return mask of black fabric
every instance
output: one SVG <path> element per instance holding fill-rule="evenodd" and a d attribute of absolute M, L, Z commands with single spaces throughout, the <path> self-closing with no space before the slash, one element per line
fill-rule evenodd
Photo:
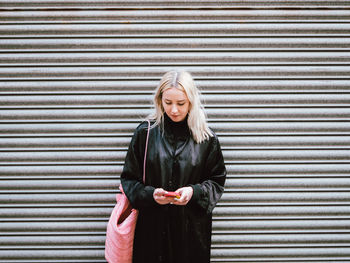
<path fill-rule="evenodd" d="M 166 116 L 164 117 L 164 130 L 161 125 L 153 127 L 150 131 L 146 168 L 146 184 L 142 183 L 143 167 L 143 158 L 147 129 L 147 122 L 143 122 L 138 126 L 130 143 L 121 178 L 124 191 L 134 208 L 139 209 L 139 215 L 135 233 L 133 263 L 143 262 L 192 263 L 203 263 L 210 262 L 210 255 L 212 220 L 212 211 L 223 193 L 226 176 L 226 171 L 220 145 L 216 135 L 200 144 L 196 143 L 191 136 L 186 122 L 174 123 Z M 173 191 L 185 186 L 190 186 L 194 189 L 192 198 L 186 206 L 160 205 L 153 200 L 153 191 L 157 188 L 163 188 L 169 191 Z"/>

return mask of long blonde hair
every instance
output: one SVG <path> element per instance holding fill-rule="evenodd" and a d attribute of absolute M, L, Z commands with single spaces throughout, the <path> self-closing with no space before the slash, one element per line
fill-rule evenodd
<path fill-rule="evenodd" d="M 171 88 L 176 88 L 184 92 L 185 92 L 190 103 L 187 122 L 192 135 L 194 140 L 198 143 L 200 143 L 208 139 L 213 135 L 209 128 L 206 120 L 206 116 L 204 112 L 203 107 L 200 100 L 199 91 L 196 86 L 190 73 L 183 71 L 170 71 L 164 74 L 155 92 L 154 100 L 155 112 L 147 118 L 156 120 L 155 125 L 158 125 L 164 123 L 164 109 L 162 103 L 162 94 L 167 90 Z"/>

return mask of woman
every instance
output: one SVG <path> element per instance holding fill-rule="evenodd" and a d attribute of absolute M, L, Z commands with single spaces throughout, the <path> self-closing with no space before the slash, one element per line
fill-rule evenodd
<path fill-rule="evenodd" d="M 208 128 L 199 97 L 199 93 L 190 74 L 186 72 L 171 71 L 164 75 L 156 91 L 154 100 L 155 108 L 155 113 L 150 117 L 152 124 L 150 131 L 147 156 L 145 185 L 142 181 L 143 173 L 143 156 L 148 127 L 147 122 L 143 122 L 137 127 L 129 147 L 123 171 L 121 175 L 121 181 L 124 191 L 133 207 L 139 210 L 139 214 L 135 232 L 133 262 L 165 262 L 169 263 L 182 262 L 201 263 L 210 261 L 210 256 L 212 221 L 212 211 L 223 193 L 226 176 L 226 171 L 223 157 L 218 139 L 214 132 Z M 168 191 L 175 191 L 180 197 L 167 197 Z"/>

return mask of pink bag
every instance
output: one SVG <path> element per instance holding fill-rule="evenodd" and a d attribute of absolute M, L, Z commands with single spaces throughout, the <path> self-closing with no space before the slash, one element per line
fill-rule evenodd
<path fill-rule="evenodd" d="M 107 230 L 105 246 L 105 257 L 108 263 L 131 263 L 132 261 L 133 246 L 134 234 L 137 220 L 138 212 L 136 209 L 132 209 L 131 205 L 124 193 L 116 195 L 117 204 L 115 206 L 112 212 L 107 226 Z M 120 188 L 122 192 L 122 187 L 120 187 Z"/>
<path fill-rule="evenodd" d="M 107 227 L 105 247 L 105 257 L 108 263 L 132 263 L 133 248 L 134 234 L 138 215 L 138 211 L 132 207 L 123 190 L 122 185 L 120 185 L 119 188 L 123 194 L 116 194 L 116 199 L 117 203 L 112 211 Z M 143 181 L 145 184 L 145 177 L 146 159 L 150 126 L 150 122 L 148 120 L 148 127 L 145 150 L 144 158 L 143 175 Z"/>

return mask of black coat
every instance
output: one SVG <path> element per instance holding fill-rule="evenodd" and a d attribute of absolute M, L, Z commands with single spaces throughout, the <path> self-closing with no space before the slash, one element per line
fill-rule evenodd
<path fill-rule="evenodd" d="M 220 145 L 216 135 L 200 144 L 196 143 L 191 136 L 186 122 L 176 123 L 165 117 L 164 128 L 157 126 L 150 130 L 146 168 L 146 184 L 142 183 L 143 160 L 147 130 L 147 122 L 143 122 L 138 126 L 130 143 L 121 178 L 124 191 L 133 207 L 139 210 L 139 215 L 135 233 L 133 263 L 141 262 L 194 263 L 205 263 L 210 262 L 210 256 L 212 221 L 212 211 L 223 193 L 226 176 L 226 171 Z M 185 186 L 193 187 L 193 195 L 190 201 L 186 206 L 167 205 L 159 205 L 153 198 L 153 192 L 155 188 L 162 188 L 168 191 L 173 191 Z"/>

